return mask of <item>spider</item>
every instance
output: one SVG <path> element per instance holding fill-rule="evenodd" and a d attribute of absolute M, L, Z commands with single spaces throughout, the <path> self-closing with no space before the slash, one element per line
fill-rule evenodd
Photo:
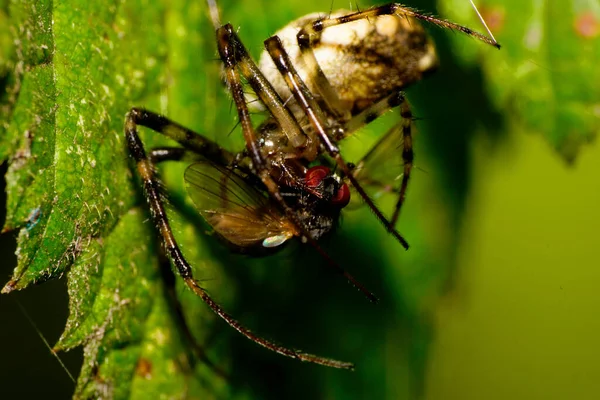
<path fill-rule="evenodd" d="M 200 213 L 222 239 L 236 250 L 258 254 L 276 250 L 293 237 L 297 237 L 317 250 L 332 268 L 344 276 L 373 302 L 377 301 L 375 296 L 330 258 L 317 241 L 335 227 L 341 211 L 351 198 L 350 187 L 364 201 L 384 227 L 407 250 L 409 244 L 395 228 L 405 196 L 413 164 L 412 130 L 412 113 L 402 90 L 435 70 L 437 59 L 433 44 L 418 21 L 422 20 L 446 28 L 459 31 L 498 48 L 499 44 L 494 39 L 457 24 L 419 13 L 411 8 L 394 3 L 356 12 L 341 10 L 325 15 L 311 14 L 295 20 L 264 42 L 265 48 L 258 65 L 253 61 L 231 24 L 220 25 L 217 7 L 213 0 L 208 0 L 225 82 L 234 102 L 245 141 L 245 148 L 235 154 L 224 149 L 216 143 L 156 113 L 133 107 L 125 118 L 125 134 L 128 147 L 142 181 L 151 216 L 174 268 L 189 288 L 229 325 L 254 342 L 284 356 L 336 368 L 352 369 L 354 364 L 306 353 L 279 345 L 253 333 L 222 309 L 197 282 L 173 235 L 160 192 L 160 185 L 155 172 L 155 164 L 168 160 L 196 160 L 186 170 L 184 176 L 189 195 Z M 401 118 L 356 165 L 347 163 L 337 143 L 391 109 L 398 109 Z M 386 217 L 365 190 L 366 186 L 383 187 L 390 184 L 378 177 L 373 164 L 376 159 L 395 156 L 401 157 L 400 185 L 393 190 L 398 196 L 391 218 Z M 147 153 L 138 135 L 138 126 L 149 128 L 177 142 L 180 146 L 153 149 Z M 251 119 L 248 103 L 257 103 L 268 112 L 268 117 L 255 128 Z M 252 89 L 253 95 L 245 94 L 245 85 Z"/>

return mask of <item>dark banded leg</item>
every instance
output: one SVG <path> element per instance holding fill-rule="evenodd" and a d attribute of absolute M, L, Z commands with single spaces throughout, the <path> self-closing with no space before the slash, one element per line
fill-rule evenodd
<path fill-rule="evenodd" d="M 138 173 L 143 183 L 145 196 L 149 206 L 153 222 L 160 234 L 167 255 L 173 264 L 176 270 L 188 287 L 206 303 L 213 311 L 233 328 L 254 342 L 268 349 L 283 355 L 300 360 L 337 368 L 353 369 L 353 364 L 317 356 L 286 348 L 254 334 L 222 309 L 194 279 L 192 268 L 185 259 L 175 239 L 169 223 L 161 197 L 159 184 L 155 174 L 154 165 L 146 155 L 143 145 L 137 133 L 139 110 L 134 109 L 126 116 L 125 129 L 125 135 L 131 156 L 135 161 Z"/>
<path fill-rule="evenodd" d="M 217 30 L 217 43 L 221 58 L 225 64 L 227 76 L 227 81 L 230 85 L 237 66 L 260 100 L 277 121 L 293 147 L 301 148 L 307 145 L 307 137 L 291 113 L 284 105 L 278 94 L 253 61 L 230 24 L 227 24 Z M 245 105 L 245 99 L 243 95 L 243 89 L 240 84 L 238 88 L 229 87 L 237 106 L 242 100 Z M 249 144 L 248 150 L 252 152 L 258 152 L 258 149 L 251 150 L 251 146 L 256 148 L 257 144 Z M 241 118 L 242 129 L 246 131 L 243 120 Z"/>
<path fill-rule="evenodd" d="M 179 326 L 179 330 L 182 334 L 182 339 L 187 342 L 192 351 L 188 356 L 188 360 L 192 370 L 195 364 L 193 355 L 207 366 L 216 374 L 224 379 L 229 380 L 228 374 L 208 357 L 205 350 L 197 341 L 190 329 L 185 316 L 182 305 L 177 296 L 175 290 L 175 276 L 167 259 L 162 256 L 161 265 L 161 270 L 167 301 L 172 310 L 172 314 L 176 324 Z M 150 149 L 148 154 L 148 158 L 151 163 L 155 165 L 162 162 L 173 161 L 187 161 L 192 162 L 198 160 L 198 155 L 191 151 L 181 147 L 159 147 Z"/>
<path fill-rule="evenodd" d="M 405 100 L 405 94 L 401 91 L 392 94 L 373 104 L 358 114 L 354 116 L 344 124 L 344 134 L 349 135 L 355 132 L 377 119 L 388 111 L 401 105 Z"/>
<path fill-rule="evenodd" d="M 410 17 L 452 30 L 459 31 L 465 34 L 500 49 L 500 46 L 494 39 L 480 33 L 464 26 L 428 15 L 420 13 L 416 10 L 398 3 L 391 3 L 385 5 L 365 10 L 334 18 L 327 17 L 319 19 L 309 23 L 302 27 L 297 36 L 301 48 L 306 45 L 310 45 L 320 38 L 321 32 L 325 29 L 334 26 L 363 19 L 375 18 L 379 16 L 390 15 L 394 15 L 400 17 Z"/>
<path fill-rule="evenodd" d="M 310 141 L 302 131 L 293 117 L 284 106 L 280 98 L 252 60 L 230 24 L 228 24 L 217 30 L 218 47 L 224 66 L 229 89 L 238 111 L 238 115 L 248 150 L 252 159 L 254 171 L 264 184 L 271 197 L 281 208 L 297 230 L 298 235 L 311 245 L 324 257 L 328 264 L 344 277 L 370 300 L 375 303 L 379 300 L 351 275 L 335 262 L 319 245 L 314 239 L 293 210 L 288 206 L 272 176 L 264 158 L 258 147 L 258 141 L 245 100 L 240 72 L 250 85 L 261 100 L 271 112 L 285 133 L 284 125 L 288 123 L 287 119 L 280 121 L 279 116 L 290 117 L 300 131 L 304 141 Z M 318 141 L 313 139 L 313 145 L 318 145 Z"/>
<path fill-rule="evenodd" d="M 322 110 L 309 90 L 298 74 L 291 62 L 287 53 L 278 37 L 274 36 L 265 41 L 265 46 L 267 50 L 296 100 L 307 116 L 313 129 L 318 136 L 322 144 L 330 156 L 335 160 L 337 165 L 369 207 L 381 222 L 389 233 L 397 239 L 406 250 L 409 247 L 407 242 L 396 230 L 374 203 L 353 175 L 351 169 L 341 156 L 339 149 L 333 139 L 344 136 L 343 126 L 326 126 Z"/>
<path fill-rule="evenodd" d="M 400 106 L 400 114 L 402 119 L 399 124 L 402 132 L 402 149 L 403 169 L 402 180 L 394 212 L 390 221 L 394 227 L 400 215 L 401 208 L 405 200 L 408 184 L 414 160 L 412 129 L 413 116 L 408 102 L 404 97 L 402 104 Z"/>
<path fill-rule="evenodd" d="M 322 32 L 327 28 L 363 19 L 374 18 L 385 15 L 392 15 L 410 17 L 430 23 L 448 29 L 459 31 L 500 49 L 500 46 L 494 39 L 479 33 L 469 28 L 428 15 L 422 14 L 415 10 L 397 3 L 391 3 L 381 6 L 334 18 L 328 17 L 315 20 L 304 25 L 297 34 L 297 39 L 307 70 L 312 72 L 309 78 L 316 88 L 332 113 L 340 118 L 344 117 L 339 98 L 332 88 L 317 61 L 313 49 L 314 44 L 320 41 Z"/>
<path fill-rule="evenodd" d="M 183 161 L 186 156 L 186 153 L 190 153 L 185 148 L 179 147 L 156 147 L 158 148 L 153 148 L 149 151 L 148 158 L 152 164 L 157 164 L 162 162 L 171 161 Z"/>
<path fill-rule="evenodd" d="M 402 181 L 398 191 L 398 199 L 396 203 L 394 211 L 390 219 L 390 225 L 395 226 L 399 217 L 400 211 L 405 199 L 414 159 L 412 132 L 413 116 L 404 93 L 400 92 L 391 95 L 370 107 L 351 119 L 345 126 L 346 132 L 353 132 L 376 119 L 387 111 L 393 108 L 399 107 L 401 121 L 384 135 L 363 158 L 357 165 L 357 171 L 360 173 L 362 166 L 374 161 L 378 158 L 385 160 L 389 159 L 389 156 L 384 155 L 384 152 L 396 152 L 398 148 L 402 147 L 402 162 L 403 166 Z"/>
<path fill-rule="evenodd" d="M 134 125 L 140 125 L 162 134 L 183 146 L 184 148 L 204 157 L 214 163 L 220 165 L 227 165 L 231 164 L 235 156 L 231 153 L 223 149 L 216 143 L 187 128 L 180 125 L 159 114 L 144 109 L 136 108 L 132 108 L 128 114 L 127 119 L 131 121 Z"/>
<path fill-rule="evenodd" d="M 198 344 L 187 323 L 182 305 L 177 296 L 175 288 L 175 276 L 171 268 L 169 261 L 165 257 L 161 257 L 160 268 L 161 273 L 164 284 L 164 290 L 167 303 L 171 308 L 174 321 L 179 327 L 183 340 L 188 344 L 192 351 L 187 356 L 190 367 L 193 371 L 195 364 L 195 358 L 201 361 L 217 375 L 226 380 L 230 380 L 228 374 L 208 357 L 203 347 Z"/>

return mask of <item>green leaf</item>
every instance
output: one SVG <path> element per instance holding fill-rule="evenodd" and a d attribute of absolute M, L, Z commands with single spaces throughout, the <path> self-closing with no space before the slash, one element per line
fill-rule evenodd
<path fill-rule="evenodd" d="M 503 47 L 498 53 L 484 48 L 459 44 L 462 39 L 458 34 L 452 40 L 464 65 L 481 65 L 489 82 L 488 93 L 496 108 L 507 115 L 507 120 L 513 130 L 541 134 L 566 162 L 573 163 L 583 148 L 594 140 L 600 130 L 600 86 L 594 83 L 600 81 L 600 70 L 596 67 L 600 61 L 600 6 L 596 0 L 566 1 L 502 1 L 487 0 L 478 2 L 482 15 Z M 480 26 L 477 16 L 470 7 L 469 2 L 461 0 L 442 2 L 442 12 L 453 20 L 459 20 L 472 27 Z"/>
<path fill-rule="evenodd" d="M 170 78 L 173 89 L 196 68 L 181 61 L 180 46 L 186 47 L 194 35 L 181 36 L 181 26 L 202 28 L 195 37 L 211 37 L 213 29 L 206 29 L 204 10 L 199 5 L 173 4 L 169 7 L 143 2 L 104 2 L 73 4 L 45 2 L 12 2 L 1 17 L 11 22 L 10 29 L 3 30 L 2 43 L 15 43 L 3 57 L 0 64 L 8 74 L 5 80 L 8 95 L 2 98 L 4 129 L 0 151 L 2 157 L 11 156 L 7 182 L 8 203 L 5 230 L 20 229 L 18 240 L 18 264 L 12 279 L 2 291 L 9 292 L 67 274 L 70 299 L 70 314 L 65 331 L 55 348 L 62 350 L 85 345 L 85 358 L 75 397 L 147 398 L 148 390 L 158 390 L 171 396 L 203 396 L 224 391 L 223 381 L 210 369 L 190 361 L 189 348 L 171 311 L 156 258 L 155 233 L 148 219 L 137 181 L 133 178 L 124 145 L 123 124 L 125 114 L 132 105 L 141 105 L 158 109 Z M 203 63 L 212 56 L 212 49 L 197 59 Z M 210 325 L 210 316 L 204 320 L 204 330 Z M 198 385 L 196 380 L 201 378 L 210 384 Z M 200 301 L 197 306 L 206 311 Z M 18 40 L 9 39 L 13 33 Z M 178 46 L 167 46 L 174 41 Z"/>

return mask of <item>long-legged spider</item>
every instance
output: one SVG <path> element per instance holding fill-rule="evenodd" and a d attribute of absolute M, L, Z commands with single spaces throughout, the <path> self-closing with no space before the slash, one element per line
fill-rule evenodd
<path fill-rule="evenodd" d="M 264 42 L 265 50 L 257 67 L 230 24 L 220 25 L 217 8 L 213 1 L 209 1 L 220 57 L 224 65 L 224 77 L 236 107 L 246 145 L 240 153 L 233 154 L 212 141 L 158 114 L 133 107 L 126 117 L 125 134 L 130 153 L 135 160 L 152 216 L 172 264 L 187 286 L 232 327 L 256 343 L 285 356 L 337 368 L 353 369 L 353 364 L 309 354 L 278 345 L 251 332 L 223 310 L 194 279 L 193 270 L 182 254 L 174 237 L 163 204 L 154 164 L 167 160 L 197 159 L 185 172 L 188 193 L 201 214 L 219 235 L 235 248 L 246 251 L 261 251 L 278 247 L 292 237 L 298 237 L 316 249 L 329 264 L 375 303 L 376 297 L 332 260 L 316 241 L 335 226 L 342 208 L 348 203 L 351 186 L 373 212 L 389 233 L 406 249 L 408 244 L 395 228 L 404 199 L 413 163 L 413 153 L 411 129 L 412 113 L 402 90 L 436 68 L 437 60 L 433 45 L 417 20 L 423 20 L 439 26 L 459 31 L 499 48 L 495 40 L 459 25 L 422 14 L 402 5 L 393 3 L 359 12 L 335 11 L 326 16 L 308 15 L 291 23 Z M 355 166 L 347 163 L 338 148 L 338 142 L 394 107 L 399 109 L 401 119 Z M 389 219 L 382 213 L 364 189 L 364 185 L 385 185 L 373 170 L 373 161 L 390 153 L 401 156 L 402 168 L 395 209 Z M 174 140 L 182 146 L 156 149 L 146 153 L 137 132 L 138 125 L 145 126 Z M 244 83 L 250 86 L 259 102 L 270 115 L 255 129 L 252 123 Z"/>

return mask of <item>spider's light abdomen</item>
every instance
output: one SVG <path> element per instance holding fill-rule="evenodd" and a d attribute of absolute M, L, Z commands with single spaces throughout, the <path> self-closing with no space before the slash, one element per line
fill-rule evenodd
<path fill-rule="evenodd" d="M 417 81 L 437 67 L 437 58 L 434 46 L 419 22 L 411 18 L 386 15 L 370 19 L 365 19 L 326 28 L 313 46 L 315 57 L 325 76 L 347 110 L 356 114 L 376 101 Z M 282 41 L 296 69 L 313 94 L 319 92 L 313 79 L 314 73 L 308 69 L 295 37 L 304 25 L 320 18 L 324 14 L 309 14 L 291 23 L 276 33 Z M 260 59 L 259 67 L 278 92 L 284 101 L 293 97 L 267 52 L 263 52 Z M 330 18 L 351 14 L 351 11 L 341 10 L 330 14 Z"/>

